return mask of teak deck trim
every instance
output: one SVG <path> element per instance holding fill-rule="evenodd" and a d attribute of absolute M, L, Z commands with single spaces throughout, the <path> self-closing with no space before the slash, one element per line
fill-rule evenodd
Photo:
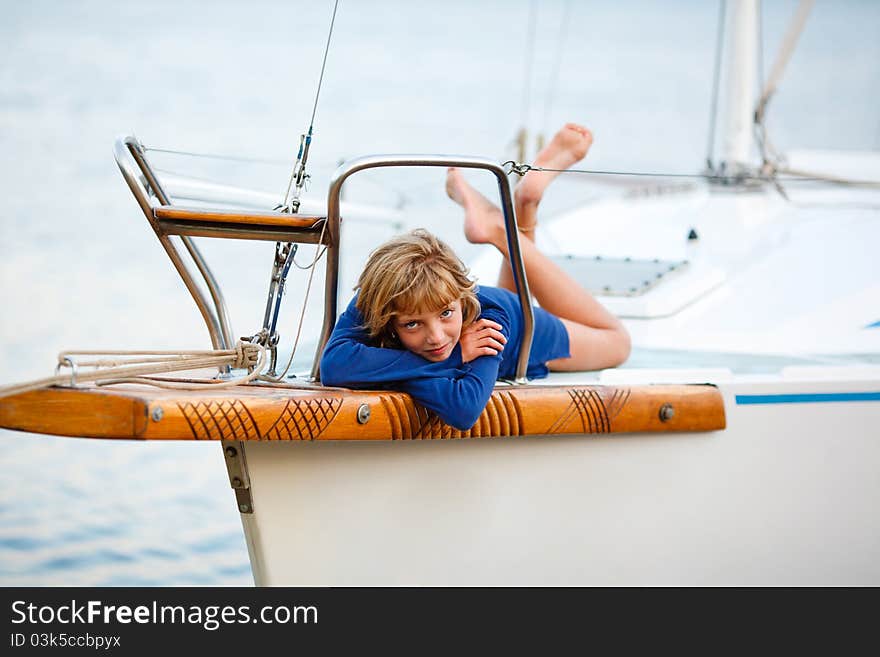
<path fill-rule="evenodd" d="M 563 386 L 516 386 L 496 388 L 476 425 L 467 431 L 460 431 L 442 422 L 434 413 L 415 403 L 408 394 L 386 391 L 351 391 L 332 388 L 284 388 L 245 386 L 219 391 L 172 391 L 127 384 L 110 388 L 51 388 L 0 399 L 0 427 L 36 433 L 78 437 L 156 440 L 377 440 L 523 436 L 534 435 L 587 435 L 611 433 L 712 431 L 726 428 L 723 399 L 718 389 L 711 385 Z"/>
<path fill-rule="evenodd" d="M 279 212 L 237 211 L 233 210 L 194 208 L 179 206 L 159 206 L 154 209 L 154 215 L 160 222 L 164 220 L 232 224 L 241 224 L 249 226 L 259 225 L 308 230 L 312 229 L 318 230 L 321 222 L 326 217 L 317 216 L 295 215 Z"/>
<path fill-rule="evenodd" d="M 325 229 L 326 217 L 307 215 L 292 215 L 287 213 L 194 208 L 175 206 L 157 206 L 152 209 L 155 229 L 163 235 L 172 235 L 279 241 L 292 241 L 302 243 L 322 243 L 326 245 L 330 244 L 330 235 Z"/>

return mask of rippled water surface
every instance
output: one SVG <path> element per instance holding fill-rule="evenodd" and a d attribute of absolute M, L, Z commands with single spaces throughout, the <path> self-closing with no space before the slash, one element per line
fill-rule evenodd
<path fill-rule="evenodd" d="M 134 133 L 148 146 L 257 157 L 269 163 L 231 163 L 155 154 L 160 167 L 282 195 L 299 133 L 307 128 L 332 5 L 326 2 L 39 2 L 2 2 L 0 77 L 0 278 L 0 384 L 49 375 L 56 352 L 66 348 L 205 348 L 208 337 L 198 314 L 118 173 L 111 152 L 115 136 Z M 592 168 L 694 172 L 705 162 L 717 5 L 703 2 L 571 2 L 562 31 L 565 1 L 538 3 L 530 102 L 523 101 L 530 2 L 353 2 L 341 1 L 315 126 L 310 190 L 320 196 L 340 159 L 384 151 L 504 155 L 523 121 L 546 131 L 566 120 L 585 122 L 597 135 L 589 160 Z M 218 444 L 147 444 L 59 438 L 0 431 L 3 486 L 0 490 L 0 585 L 252 584 L 243 535 Z M 880 4 L 819 1 L 771 110 L 769 122 L 777 147 L 880 148 Z M 350 200 L 402 207 L 404 226 L 424 225 L 441 233 L 467 258 L 477 254 L 457 233 L 457 215 L 442 194 L 442 171 L 370 174 L 349 189 Z M 272 245 L 216 242 L 204 245 L 228 296 L 239 335 L 259 328 Z M 343 267 L 348 287 L 367 250 L 394 231 L 390 225 L 351 221 Z M 764 2 L 765 70 L 769 68 L 795 2 Z M 602 192 L 598 187 L 569 178 L 556 183 L 546 202 L 548 213 Z M 282 332 L 290 336 L 305 277 L 294 277 Z M 317 295 L 313 295 L 305 333 L 313 336 L 320 320 Z"/>

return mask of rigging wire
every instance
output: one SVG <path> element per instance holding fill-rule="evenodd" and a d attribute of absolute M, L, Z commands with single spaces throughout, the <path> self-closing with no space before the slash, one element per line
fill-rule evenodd
<path fill-rule="evenodd" d="M 291 366 L 298 347 L 304 322 L 305 314 L 315 271 L 317 264 L 326 251 L 328 247 L 319 248 L 319 245 L 323 242 L 328 221 L 324 219 L 321 232 L 318 243 L 316 246 L 315 255 L 310 265 L 301 268 L 293 259 L 294 264 L 301 269 L 310 269 L 303 302 L 297 329 L 289 359 L 282 373 L 277 376 L 263 375 L 259 376 L 259 380 L 264 381 L 277 382 L 281 382 L 287 374 Z"/>
<path fill-rule="evenodd" d="M 556 41 L 556 55 L 553 67 L 549 77 L 548 89 L 545 98 L 543 117 L 541 124 L 544 129 L 549 129 L 549 115 L 555 96 L 562 59 L 562 55 L 567 34 L 567 29 L 569 22 L 569 17 L 571 6 L 571 0 L 566 0 L 562 10 L 560 26 Z"/>
<path fill-rule="evenodd" d="M 501 164 L 504 168 L 510 166 L 510 172 L 522 176 L 531 171 L 613 176 L 701 179 L 711 181 L 722 181 L 728 178 L 708 173 L 687 174 L 681 173 L 647 172 L 571 169 L 559 169 L 529 165 L 509 160 Z M 742 181 L 771 182 L 776 181 L 789 183 L 796 182 L 812 182 L 871 188 L 880 188 L 880 181 L 862 180 L 854 180 L 805 172 L 801 173 L 789 169 L 790 177 L 783 177 L 771 175 L 738 175 L 734 178 L 737 182 Z"/>
<path fill-rule="evenodd" d="M 527 155 L 528 126 L 530 121 L 532 88 L 533 67 L 535 56 L 536 26 L 537 18 L 537 0 L 532 0 L 529 6 L 524 64 L 526 68 L 523 75 L 522 100 L 520 126 L 511 144 L 516 150 L 516 157 L 521 160 L 526 159 Z"/>
<path fill-rule="evenodd" d="M 331 41 L 332 37 L 339 0 L 334 0 L 334 5 L 318 82 L 312 114 L 307 133 L 301 136 L 299 149 L 284 198 L 283 203 L 277 208 L 286 211 L 297 211 L 299 204 L 298 197 L 308 177 L 305 173 L 308 156 L 313 135 L 314 121 L 316 113 Z M 295 181 L 295 189 L 292 198 L 290 193 Z"/>
<path fill-rule="evenodd" d="M 298 345 L 316 264 L 326 250 L 319 247 L 323 240 L 327 224 L 325 220 L 311 266 L 305 268 L 310 270 L 297 332 L 289 361 L 280 377 L 275 378 L 275 368 L 279 335 L 276 331 L 276 324 L 280 311 L 280 305 L 286 280 L 291 264 L 303 269 L 295 260 L 295 256 L 297 245 L 289 242 L 283 247 L 281 242 L 276 242 L 276 254 L 273 266 L 266 309 L 262 328 L 250 339 L 271 348 L 271 359 L 269 371 L 262 379 L 276 382 L 281 380 L 288 372 Z M 283 201 L 273 209 L 285 213 L 298 213 L 301 205 L 300 195 L 309 177 L 306 173 L 307 162 L 314 130 L 314 123 L 335 23 L 339 0 L 334 0 L 333 11 L 328 32 L 311 116 L 307 133 L 301 135 L 299 148 Z M 279 254 L 283 254 L 283 260 L 279 262 Z M 274 300 L 274 310 L 270 307 Z"/>
<path fill-rule="evenodd" d="M 167 169 L 158 167 L 154 167 L 153 172 L 164 174 L 168 176 L 176 177 L 190 181 L 194 181 L 222 187 L 234 187 L 234 185 L 222 182 L 215 178 L 209 178 L 193 175 L 186 173 L 177 172 Z M 268 194 L 270 192 L 265 192 L 261 190 L 253 189 L 246 189 L 246 191 Z"/>
<path fill-rule="evenodd" d="M 310 131 L 313 126 L 324 75 L 327 59 L 337 11 L 339 0 L 335 0 L 328 36 L 325 46 L 325 50 L 322 61 L 322 65 L 319 78 L 313 110 L 310 121 Z"/>
<path fill-rule="evenodd" d="M 764 40 L 763 3 L 759 0 L 757 2 L 755 18 L 756 22 L 756 43 L 757 55 L 756 59 L 757 75 L 756 83 L 758 86 L 757 92 L 761 94 L 764 78 Z"/>
<path fill-rule="evenodd" d="M 289 159 L 272 159 L 212 153 L 195 152 L 153 147 L 143 146 L 144 151 L 208 159 L 231 161 L 255 164 L 274 165 L 289 165 Z"/>
<path fill-rule="evenodd" d="M 525 69 L 524 76 L 522 106 L 521 123 L 523 131 L 528 124 L 530 117 L 530 101 L 532 93 L 532 81 L 535 52 L 536 29 L 537 13 L 537 0 L 530 1 L 526 48 Z"/>

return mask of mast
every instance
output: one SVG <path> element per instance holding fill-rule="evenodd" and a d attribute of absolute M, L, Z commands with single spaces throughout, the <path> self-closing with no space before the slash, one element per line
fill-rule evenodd
<path fill-rule="evenodd" d="M 755 151 L 754 130 L 754 115 L 757 97 L 758 45 L 758 0 L 728 0 L 725 4 L 721 86 L 720 90 L 722 103 L 718 111 L 721 129 L 719 158 L 715 169 L 722 177 L 732 177 L 752 170 L 756 167 L 752 155 Z"/>

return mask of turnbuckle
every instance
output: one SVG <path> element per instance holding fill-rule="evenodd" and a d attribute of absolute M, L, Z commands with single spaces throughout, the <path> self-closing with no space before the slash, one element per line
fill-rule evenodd
<path fill-rule="evenodd" d="M 313 132 L 312 126 L 310 126 L 307 134 L 301 134 L 299 147 L 297 156 L 284 202 L 275 207 L 274 210 L 286 213 L 291 213 L 295 214 L 299 212 L 300 202 L 300 195 L 310 177 L 306 172 L 306 168 Z M 291 198 L 291 187 L 293 187 L 293 198 Z"/>
<path fill-rule="evenodd" d="M 268 374 L 274 377 L 277 360 L 277 347 L 280 337 L 276 329 L 287 276 L 298 248 L 298 244 L 277 242 L 275 246 L 275 252 L 262 329 L 248 340 L 262 345 L 269 349 L 270 355 L 270 364 Z"/>

